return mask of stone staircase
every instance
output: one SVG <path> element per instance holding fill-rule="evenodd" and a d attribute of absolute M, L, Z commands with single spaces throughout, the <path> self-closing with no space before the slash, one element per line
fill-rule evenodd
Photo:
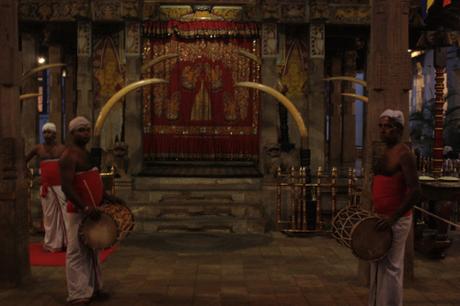
<path fill-rule="evenodd" d="M 146 232 L 217 232 L 240 233 L 263 233 L 266 229 L 267 222 L 262 204 L 259 198 L 260 192 L 259 188 L 260 182 L 250 179 L 208 179 L 202 178 L 178 179 L 140 178 L 134 184 L 133 200 L 129 200 L 129 205 L 135 216 L 136 224 L 135 231 Z"/>

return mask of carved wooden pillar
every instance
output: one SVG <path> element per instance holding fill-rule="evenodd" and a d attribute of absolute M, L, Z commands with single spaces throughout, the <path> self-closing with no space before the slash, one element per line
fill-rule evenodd
<path fill-rule="evenodd" d="M 411 86 L 411 79 L 410 58 L 408 52 L 408 22 L 409 0 L 374 0 L 372 5 L 371 22 L 370 57 L 368 65 L 368 94 L 369 98 L 365 142 L 365 174 L 363 195 L 365 199 L 364 203 L 370 203 L 370 189 L 372 177 L 372 161 L 378 154 L 383 145 L 380 141 L 379 132 L 376 120 L 383 111 L 388 108 L 401 110 L 405 114 L 406 124 L 409 109 L 408 92 Z M 413 239 L 409 238 L 406 256 L 410 260 L 406 260 L 405 276 L 409 279 L 413 278 Z M 368 282 L 368 264 L 361 262 L 359 272 L 364 281 Z M 403 137 L 403 142 L 408 139 L 407 127 Z"/>
<path fill-rule="evenodd" d="M 92 84 L 92 66 L 91 61 L 92 39 L 92 27 L 90 21 L 82 21 L 78 22 L 77 35 L 77 111 L 77 115 L 84 116 L 92 122 L 96 119 L 93 116 L 93 107 Z"/>
<path fill-rule="evenodd" d="M 344 140 L 343 135 L 343 119 L 342 112 L 343 105 L 342 86 L 343 85 L 341 81 L 332 81 L 331 84 L 333 84 L 330 99 L 331 107 L 330 130 L 330 150 L 329 155 L 330 161 L 330 165 L 336 167 L 342 164 L 343 156 L 343 144 Z M 335 56 L 332 58 L 331 69 L 331 76 L 337 76 L 342 75 L 342 60 L 340 56 Z"/>
<path fill-rule="evenodd" d="M 0 6 L 0 40 L 2 44 L 0 51 L 0 208 L 0 246 L 0 287 L 15 285 L 22 283 L 30 274 L 30 269 L 28 253 L 28 229 L 26 189 L 26 184 L 24 178 L 24 147 L 20 129 L 19 89 L 17 82 L 19 74 L 20 58 L 18 48 L 18 18 L 17 1 L 9 0 L 3 0 Z"/>
<path fill-rule="evenodd" d="M 37 143 L 38 114 L 37 107 L 37 98 L 32 98 L 21 101 L 20 107 L 21 109 L 21 135 L 24 139 L 25 152 L 29 152 Z M 30 70 L 37 66 L 36 42 L 33 36 L 28 34 L 22 34 L 22 70 L 25 72 Z M 23 81 L 22 84 L 18 84 L 21 88 L 21 94 L 38 92 L 38 86 L 36 76 L 35 75 Z"/>
<path fill-rule="evenodd" d="M 142 139 L 143 131 L 142 100 L 141 91 L 137 91 L 126 96 L 126 100 L 124 128 L 124 141 L 128 146 L 128 152 L 129 166 L 128 173 L 133 174 L 139 173 L 142 169 L 143 153 Z M 139 80 L 141 60 L 141 47 L 140 43 L 141 39 L 141 24 L 137 21 L 130 21 L 125 24 L 126 58 L 126 83 L 129 84 Z"/>
<path fill-rule="evenodd" d="M 325 87 L 324 83 L 325 43 L 325 28 L 324 19 L 317 17 L 310 25 L 309 45 L 310 49 L 309 64 L 310 76 L 308 86 L 308 94 L 307 119 L 309 135 L 309 142 L 311 154 L 311 169 L 315 169 L 319 166 L 324 166 L 325 148 L 325 100 L 324 93 Z"/>
<path fill-rule="evenodd" d="M 436 48 L 434 55 L 435 73 L 435 85 L 434 83 L 435 91 L 435 113 L 434 142 L 432 150 L 432 171 L 434 177 L 439 177 L 442 175 L 443 159 L 443 139 L 444 121 L 443 106 L 445 101 L 444 96 L 444 76 L 446 65 L 446 55 L 447 51 L 446 48 Z"/>
<path fill-rule="evenodd" d="M 61 69 L 50 69 L 49 72 L 49 118 L 48 120 L 56 125 L 56 138 L 58 142 L 62 142 L 62 96 L 63 94 L 61 88 Z M 61 47 L 56 45 L 50 45 L 48 51 L 49 63 L 55 63 L 62 62 L 62 54 Z"/>

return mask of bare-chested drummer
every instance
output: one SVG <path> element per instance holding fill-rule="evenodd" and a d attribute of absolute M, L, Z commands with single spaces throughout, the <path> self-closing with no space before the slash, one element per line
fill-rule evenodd
<path fill-rule="evenodd" d="M 411 209 L 419 198 L 420 192 L 415 157 L 408 146 L 401 142 L 404 125 L 404 117 L 402 111 L 387 109 L 380 116 L 378 125 L 381 139 L 385 144 L 385 150 L 383 155 L 373 166 L 372 199 L 375 213 L 383 218 L 376 226 L 381 229 L 391 226 L 393 233 L 393 239 L 391 248 L 388 253 L 383 259 L 371 264 L 369 306 L 402 306 L 403 298 L 403 279 L 405 246 L 412 222 Z"/>
<path fill-rule="evenodd" d="M 102 291 L 101 272 L 97 250 L 92 249 L 82 243 L 78 237 L 78 230 L 81 222 L 86 215 L 95 219 L 99 218 L 99 212 L 96 208 L 101 205 L 103 201 L 123 203 L 121 199 L 107 194 L 104 190 L 102 181 L 98 169 L 91 164 L 89 152 L 85 148 L 90 139 L 91 131 L 90 123 L 86 118 L 79 116 L 70 121 L 69 130 L 71 137 L 71 143 L 64 152 L 60 160 L 60 167 L 62 179 L 62 188 L 69 202 L 67 207 L 68 215 L 68 242 L 66 258 L 66 273 L 69 304 L 85 305 L 94 299 L 99 300 L 108 298 L 108 294 Z"/>
<path fill-rule="evenodd" d="M 36 155 L 40 161 L 40 167 L 41 185 L 40 190 L 41 204 L 43 212 L 43 224 L 45 232 L 43 247 L 44 251 L 55 252 L 63 251 L 67 245 L 65 222 L 66 200 L 61 188 L 61 178 L 58 161 L 61 155 L 65 150 L 65 146 L 57 142 L 56 137 L 56 128 L 55 124 L 49 122 L 43 125 L 42 130 L 44 140 L 44 144 L 37 144 L 33 149 L 26 157 L 26 164 Z"/>

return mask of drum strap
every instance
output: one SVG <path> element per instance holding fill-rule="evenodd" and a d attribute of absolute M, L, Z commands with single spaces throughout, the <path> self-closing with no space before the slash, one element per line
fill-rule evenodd
<path fill-rule="evenodd" d="M 83 180 L 83 182 L 91 199 L 93 207 L 96 207 L 96 204 L 92 193 L 86 181 L 87 180 Z"/>

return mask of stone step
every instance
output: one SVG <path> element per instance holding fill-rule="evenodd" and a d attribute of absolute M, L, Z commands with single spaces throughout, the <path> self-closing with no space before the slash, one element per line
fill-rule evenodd
<path fill-rule="evenodd" d="M 136 220 L 136 225 L 134 231 L 141 232 L 217 232 L 240 233 L 265 233 L 266 223 L 264 219 L 260 218 L 242 219 L 233 217 L 211 216 L 201 216 L 199 217 L 176 219 L 159 218 L 151 219 L 142 219 Z"/>
<path fill-rule="evenodd" d="M 173 195 L 165 195 L 160 199 L 159 203 L 165 203 L 165 204 L 178 202 L 182 203 L 186 203 L 190 205 L 195 205 L 195 203 L 230 203 L 234 202 L 233 196 L 230 194 L 210 194 L 194 195 L 177 194 Z"/>
<path fill-rule="evenodd" d="M 263 215 L 263 210 L 260 204 L 235 202 L 231 203 L 203 202 L 173 202 L 165 203 L 161 202 L 157 204 L 135 203 L 130 203 L 130 207 L 134 215 L 144 218 L 159 218 L 163 217 L 174 218 L 181 218 L 185 216 L 193 217 L 194 216 L 228 216 L 240 218 L 261 218 Z"/>

